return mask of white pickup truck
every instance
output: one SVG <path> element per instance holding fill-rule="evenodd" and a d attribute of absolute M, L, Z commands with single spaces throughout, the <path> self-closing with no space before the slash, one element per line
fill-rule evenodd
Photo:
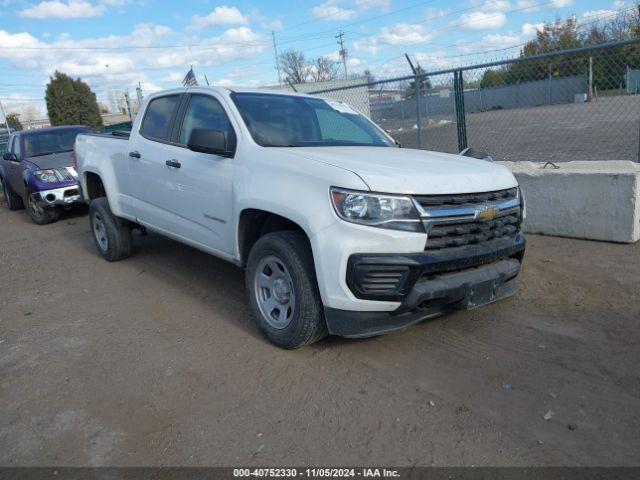
<path fill-rule="evenodd" d="M 490 161 L 463 156 L 400 148 L 383 130 L 344 103 L 306 95 L 277 93 L 261 90 L 191 87 L 157 93 L 147 97 L 129 135 L 79 134 L 74 148 L 82 196 L 90 203 L 90 222 L 98 251 L 109 261 L 121 260 L 132 253 L 131 229 L 144 227 L 244 267 L 251 308 L 258 326 L 273 343 L 291 349 L 319 340 L 329 334 L 351 337 L 372 336 L 400 329 L 454 309 L 477 307 L 513 294 L 526 245 L 520 227 L 524 212 L 523 198 L 514 176 L 505 168 Z"/>

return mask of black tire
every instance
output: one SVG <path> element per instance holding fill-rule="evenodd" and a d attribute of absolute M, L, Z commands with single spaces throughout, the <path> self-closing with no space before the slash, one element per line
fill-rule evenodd
<path fill-rule="evenodd" d="M 27 212 L 31 220 L 38 225 L 45 225 L 57 221 L 60 217 L 61 211 L 56 207 L 41 207 L 36 204 L 31 194 L 31 192 L 27 191 Z"/>
<path fill-rule="evenodd" d="M 131 227 L 128 222 L 113 215 L 111 211 L 106 197 L 101 197 L 93 200 L 90 203 L 89 209 L 91 229 L 96 247 L 100 253 L 106 260 L 111 262 L 121 260 L 130 256 L 132 251 L 132 244 Z"/>
<path fill-rule="evenodd" d="M 303 233 L 295 231 L 283 231 L 270 233 L 260 238 L 251 250 L 247 264 L 245 281 L 249 296 L 249 301 L 254 319 L 261 330 L 268 339 L 277 346 L 288 349 L 294 349 L 320 340 L 328 335 L 320 294 L 318 288 L 311 248 L 307 238 Z M 274 327 L 265 315 L 259 299 L 261 294 L 257 281 L 258 270 L 268 258 L 275 258 L 285 267 L 290 280 L 293 307 L 289 323 L 279 328 Z"/>
<path fill-rule="evenodd" d="M 24 204 L 22 198 L 11 190 L 5 183 L 4 180 L 0 176 L 0 182 L 2 186 L 3 193 L 7 207 L 10 211 L 20 210 L 24 208 Z"/>

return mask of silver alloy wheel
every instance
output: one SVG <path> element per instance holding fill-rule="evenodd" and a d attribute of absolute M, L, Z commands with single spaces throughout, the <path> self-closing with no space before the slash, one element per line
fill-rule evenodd
<path fill-rule="evenodd" d="M 101 250 L 105 253 L 108 249 L 108 239 L 105 225 L 99 214 L 95 213 L 93 217 L 93 228 L 94 236 Z"/>
<path fill-rule="evenodd" d="M 42 217 L 44 214 L 44 208 L 39 205 L 38 204 L 34 197 L 34 194 L 28 194 L 28 204 L 29 208 L 34 216 L 38 217 Z"/>
<path fill-rule="evenodd" d="M 291 321 L 294 313 L 295 303 L 295 293 L 291 276 L 283 262 L 278 257 L 271 255 L 260 260 L 254 279 L 254 288 L 256 299 L 263 317 L 271 326 L 277 329 L 282 329 L 287 327 Z"/>

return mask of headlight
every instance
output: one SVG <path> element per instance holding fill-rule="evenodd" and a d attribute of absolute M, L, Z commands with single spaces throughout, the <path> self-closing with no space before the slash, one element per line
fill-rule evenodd
<path fill-rule="evenodd" d="M 45 170 L 39 170 L 35 171 L 35 176 L 42 182 L 48 183 L 55 182 L 59 182 L 58 176 L 56 175 L 56 171 L 52 169 Z"/>
<path fill-rule="evenodd" d="M 339 217 L 346 221 L 363 225 L 382 228 L 415 232 L 424 232 L 423 226 L 413 202 L 410 197 L 373 194 L 345 190 L 337 188 L 331 188 L 331 196 L 334 207 Z"/>

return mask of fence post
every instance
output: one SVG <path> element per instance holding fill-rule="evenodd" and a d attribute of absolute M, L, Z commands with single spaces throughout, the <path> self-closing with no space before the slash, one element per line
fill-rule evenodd
<path fill-rule="evenodd" d="M 421 94 L 421 89 L 420 78 L 417 74 L 414 78 L 416 102 L 417 110 L 416 116 L 417 124 L 417 135 L 418 149 L 422 149 L 421 121 L 421 108 L 420 104 Z"/>
<path fill-rule="evenodd" d="M 467 148 L 466 115 L 464 101 L 464 92 L 463 75 L 461 70 L 459 70 L 454 72 L 454 95 L 456 115 L 457 132 L 458 142 L 458 150 L 461 151 Z"/>
<path fill-rule="evenodd" d="M 548 70 L 548 105 L 551 105 L 552 101 L 552 67 L 550 62 Z"/>

